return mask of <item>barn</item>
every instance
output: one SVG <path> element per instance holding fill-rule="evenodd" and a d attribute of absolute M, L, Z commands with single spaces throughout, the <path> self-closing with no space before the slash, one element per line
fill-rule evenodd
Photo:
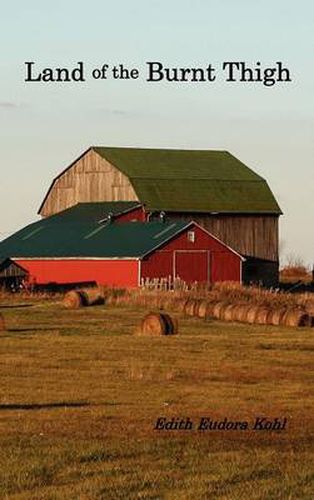
<path fill-rule="evenodd" d="M 31 279 L 39 285 L 88 282 L 93 281 L 103 285 L 136 288 L 143 280 L 157 278 L 179 278 L 188 283 L 214 283 L 220 281 L 234 281 L 241 282 L 244 258 L 196 223 L 192 221 L 176 220 L 167 222 L 163 217 L 158 220 L 142 221 L 142 207 L 136 202 L 96 202 L 92 203 L 80 203 L 56 214 L 29 225 L 0 243 L 0 254 L 3 258 L 8 257 L 28 272 Z"/>
<path fill-rule="evenodd" d="M 91 147 L 72 163 L 54 179 L 39 209 L 39 214 L 43 217 L 49 217 L 79 203 L 86 202 L 137 202 L 142 206 L 147 218 L 152 219 L 159 216 L 160 212 L 165 212 L 166 221 L 194 221 L 245 258 L 243 265 L 243 282 L 257 282 L 266 285 L 273 285 L 277 283 L 279 262 L 278 251 L 278 219 L 282 212 L 266 181 L 227 151 L 123 148 Z"/>

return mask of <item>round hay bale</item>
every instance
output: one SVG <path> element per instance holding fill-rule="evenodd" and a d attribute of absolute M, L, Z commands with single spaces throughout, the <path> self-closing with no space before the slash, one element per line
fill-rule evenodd
<path fill-rule="evenodd" d="M 242 311 L 242 306 L 241 306 L 237 304 L 233 304 L 233 307 L 231 313 L 231 321 L 238 321 L 238 319 L 240 311 L 240 306 Z"/>
<path fill-rule="evenodd" d="M 251 309 L 252 306 L 248 304 L 244 305 L 243 305 L 241 310 L 239 314 L 238 312 L 239 320 L 240 321 L 246 323 L 247 323 L 247 316 L 249 309 Z"/>
<path fill-rule="evenodd" d="M 191 299 L 186 302 L 184 311 L 186 315 L 190 316 L 194 316 L 195 314 L 195 310 L 198 304 L 198 301 L 194 299 Z"/>
<path fill-rule="evenodd" d="M 66 308 L 71 309 L 76 309 L 84 306 L 84 298 L 79 291 L 78 291 L 73 290 L 66 293 L 63 300 L 63 304 Z"/>
<path fill-rule="evenodd" d="M 246 314 L 248 306 L 246 305 L 235 305 L 233 309 L 233 320 L 236 321 L 244 321 L 244 319 L 246 316 Z"/>
<path fill-rule="evenodd" d="M 163 314 L 151 312 L 143 318 L 140 328 L 136 333 L 141 335 L 152 336 L 159 336 L 166 335 L 167 329 L 167 325 L 165 320 L 162 315 Z"/>
<path fill-rule="evenodd" d="M 176 309 L 179 312 L 183 313 L 185 312 L 185 308 L 187 303 L 189 299 L 184 298 L 182 299 L 178 299 Z"/>
<path fill-rule="evenodd" d="M 163 319 L 166 324 L 166 335 L 173 335 L 178 334 L 178 323 L 177 319 L 170 316 L 169 314 L 165 313 L 161 313 Z"/>
<path fill-rule="evenodd" d="M 194 302 L 194 308 L 191 308 L 192 314 L 193 316 L 197 316 L 198 314 L 198 309 L 200 302 L 200 300 L 199 299 L 195 299 Z"/>
<path fill-rule="evenodd" d="M 170 335 L 174 335 L 178 333 L 178 324 L 177 320 L 166 313 L 157 313 L 151 312 L 143 318 L 140 326 L 135 329 L 135 334 L 139 335 L 154 336 Z"/>
<path fill-rule="evenodd" d="M 198 306 L 197 310 L 197 314 L 199 318 L 203 318 L 207 317 L 207 312 L 209 307 L 209 303 L 205 300 L 201 300 Z"/>
<path fill-rule="evenodd" d="M 230 320 L 234 321 L 237 321 L 238 310 L 240 306 L 237 304 L 233 304 L 232 311 L 232 319 Z"/>
<path fill-rule="evenodd" d="M 195 299 L 195 304 L 193 312 L 193 316 L 198 316 L 198 311 L 201 300 L 199 299 Z"/>
<path fill-rule="evenodd" d="M 268 320 L 269 324 L 277 326 L 281 324 L 282 319 L 287 310 L 286 308 L 277 308 L 279 309 L 272 310 L 269 315 L 268 318 Z"/>
<path fill-rule="evenodd" d="M 222 319 L 222 313 L 227 304 L 224 302 L 217 302 L 214 306 L 212 310 L 212 314 L 214 318 L 218 319 Z"/>
<path fill-rule="evenodd" d="M 247 322 L 251 324 L 255 323 L 256 317 L 260 308 L 259 306 L 250 306 L 247 308 L 246 315 L 246 322 Z"/>
<path fill-rule="evenodd" d="M 293 309 L 288 309 L 287 311 L 282 318 L 282 320 L 281 325 L 294 327 L 305 326 L 311 326 L 311 318 L 308 314 L 303 311 L 299 309 Z"/>
<path fill-rule="evenodd" d="M 267 319 L 268 319 L 269 314 L 271 311 L 269 308 L 265 307 L 259 307 L 255 319 L 255 323 L 258 324 L 262 324 L 264 325 L 268 323 Z"/>
<path fill-rule="evenodd" d="M 214 300 L 216 301 L 212 301 L 208 302 L 207 311 L 206 317 L 209 317 L 214 318 L 214 309 L 217 304 L 220 304 L 220 301 Z"/>
<path fill-rule="evenodd" d="M 202 301 L 203 300 L 197 299 L 195 300 L 194 313 L 193 315 L 198 317 L 198 313 L 200 305 Z"/>
<path fill-rule="evenodd" d="M 265 321 L 267 321 L 263 324 L 272 325 L 272 323 L 273 309 L 269 307 L 267 308 L 268 310 Z"/>
<path fill-rule="evenodd" d="M 236 306 L 234 304 L 230 304 L 223 308 L 221 313 L 222 317 L 223 320 L 228 321 L 233 321 L 234 317 L 234 310 Z"/>
<path fill-rule="evenodd" d="M 3 316 L 0 312 L 0 331 L 5 331 L 6 329 L 5 321 Z"/>

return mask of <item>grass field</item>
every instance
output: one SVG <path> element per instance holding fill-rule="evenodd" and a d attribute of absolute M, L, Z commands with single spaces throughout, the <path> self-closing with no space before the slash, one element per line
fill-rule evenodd
<path fill-rule="evenodd" d="M 1 299 L 0 312 L 4 315 L 9 331 L 1 332 L 0 345 L 0 498 L 31 499 L 217 499 L 313 499 L 312 435 L 313 395 L 313 329 L 303 328 L 297 329 L 207 321 L 179 316 L 180 335 L 173 337 L 147 338 L 133 336 L 134 327 L 145 313 L 144 309 L 128 307 L 92 307 L 73 311 L 65 310 L 57 300 L 13 299 Z M 201 417 L 248 421 L 251 428 L 256 417 L 287 418 L 287 429 L 282 431 L 248 430 L 177 431 L 153 430 L 158 417 L 190 418 L 196 427 Z"/>

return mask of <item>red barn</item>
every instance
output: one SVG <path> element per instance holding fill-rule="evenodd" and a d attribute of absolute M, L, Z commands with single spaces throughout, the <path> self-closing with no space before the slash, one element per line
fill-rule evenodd
<path fill-rule="evenodd" d="M 139 204 L 123 203 L 118 204 L 98 203 L 81 203 L 69 209 L 30 225 L 0 243 L 0 257 L 9 257 L 25 269 L 37 284 L 60 283 L 58 284 L 91 281 L 110 286 L 131 287 L 139 286 L 142 279 L 179 277 L 188 283 L 196 282 L 211 283 L 222 281 L 242 281 L 242 262 L 246 259 L 212 235 L 196 223 L 176 220 L 168 222 L 159 221 L 143 222 L 143 212 Z"/>

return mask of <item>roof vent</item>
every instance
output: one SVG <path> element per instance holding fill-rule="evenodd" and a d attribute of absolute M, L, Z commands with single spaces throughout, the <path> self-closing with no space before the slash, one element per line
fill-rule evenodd
<path fill-rule="evenodd" d="M 108 212 L 108 213 L 105 218 L 102 219 L 98 221 L 98 224 L 109 224 L 113 222 L 114 218 L 114 213 L 112 212 Z"/>
<path fill-rule="evenodd" d="M 111 212 L 109 212 L 107 216 L 107 221 L 109 224 L 113 222 L 114 218 L 114 214 Z"/>
<path fill-rule="evenodd" d="M 159 215 L 159 218 L 160 222 L 164 223 L 166 219 L 166 213 L 163 211 L 161 211 Z"/>

